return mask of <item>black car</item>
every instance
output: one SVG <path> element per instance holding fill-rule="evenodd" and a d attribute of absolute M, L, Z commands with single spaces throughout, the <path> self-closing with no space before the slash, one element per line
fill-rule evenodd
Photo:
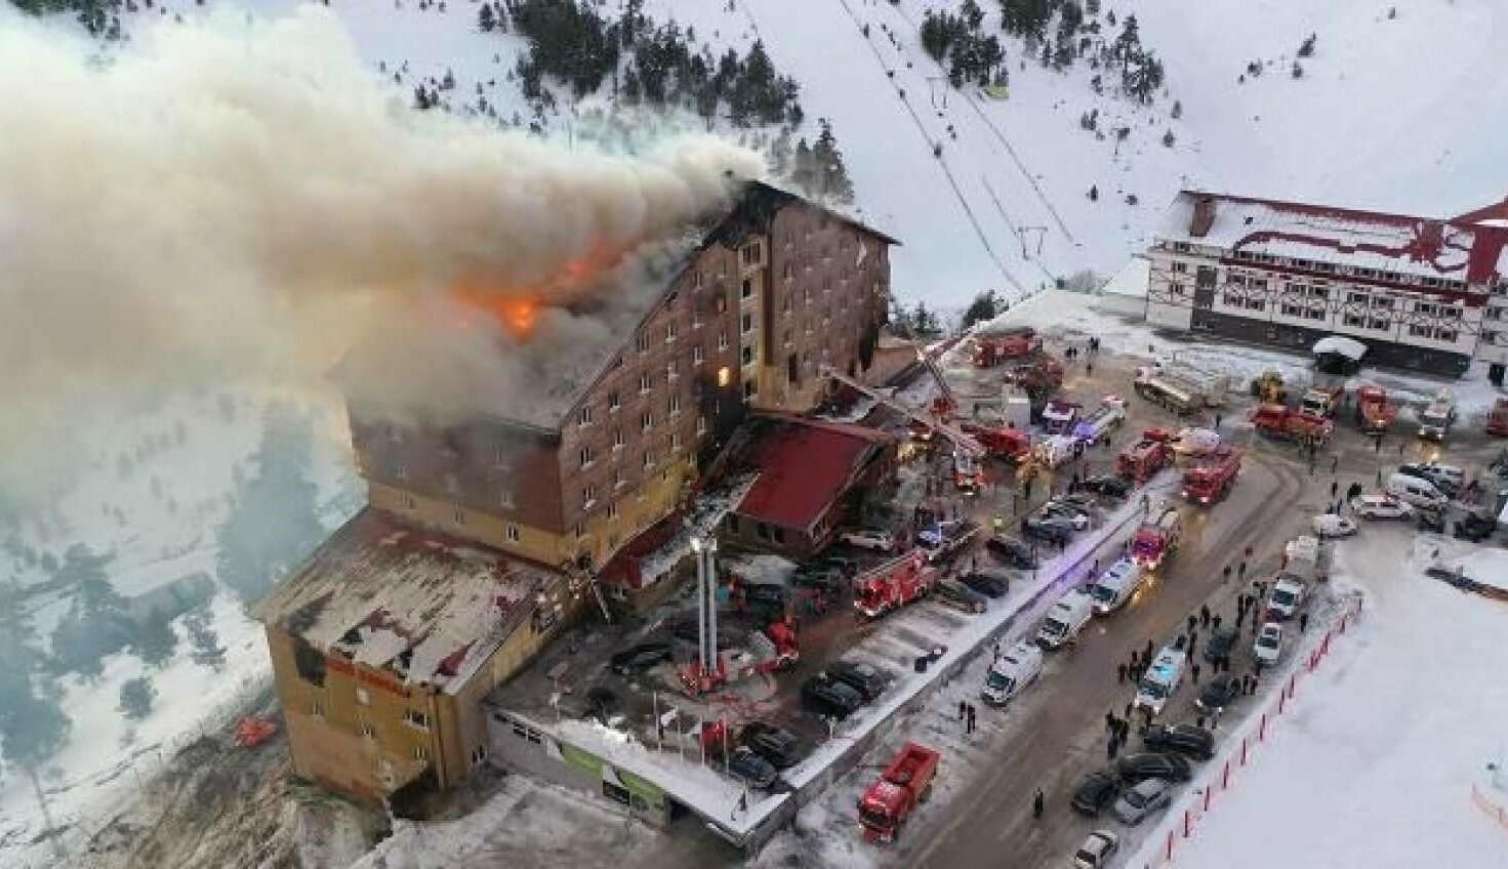
<path fill-rule="evenodd" d="M 988 551 L 1007 565 L 1021 569 L 1035 569 L 1038 565 L 1032 546 L 1022 541 L 1006 535 L 997 534 L 990 537 L 986 544 Z"/>
<path fill-rule="evenodd" d="M 1205 645 L 1203 655 L 1206 661 L 1212 662 L 1231 657 L 1235 644 L 1239 637 L 1237 629 L 1227 625 L 1223 625 L 1219 628 L 1214 630 Z"/>
<path fill-rule="evenodd" d="M 671 644 L 660 642 L 640 644 L 612 656 L 610 660 L 610 670 L 624 676 L 641 673 L 671 658 Z"/>
<path fill-rule="evenodd" d="M 1071 521 L 1055 517 L 1030 516 L 1024 520 L 1024 532 L 1028 537 L 1053 543 L 1064 544 L 1071 540 L 1074 530 Z"/>
<path fill-rule="evenodd" d="M 803 684 L 801 696 L 804 706 L 809 710 L 821 716 L 845 719 L 864 704 L 864 698 L 856 689 L 824 674 L 819 674 Z"/>
<path fill-rule="evenodd" d="M 859 571 L 859 562 L 854 559 L 835 555 L 827 555 L 810 563 L 811 568 L 819 570 L 831 570 L 839 573 L 846 577 L 851 577 Z"/>
<path fill-rule="evenodd" d="M 756 789 L 766 789 L 773 785 L 778 775 L 775 766 L 759 754 L 747 747 L 742 747 L 735 750 L 728 760 L 728 772 L 736 779 Z"/>
<path fill-rule="evenodd" d="M 800 740 L 792 733 L 782 728 L 760 721 L 754 721 L 745 725 L 740 735 L 740 740 L 743 745 L 758 754 L 779 770 L 787 768 L 798 762 L 805 756 L 806 752 Z"/>
<path fill-rule="evenodd" d="M 1152 725 L 1143 736 L 1144 744 L 1149 750 L 1159 752 L 1173 752 L 1200 760 L 1208 760 L 1214 755 L 1214 737 L 1210 731 L 1193 725 L 1183 724 L 1169 725 Z"/>
<path fill-rule="evenodd" d="M 585 696 L 587 707 L 587 717 L 593 718 L 603 725 L 609 725 L 610 721 L 616 716 L 621 707 L 621 702 L 618 696 L 611 689 L 601 686 L 597 686 L 590 689 Z"/>
<path fill-rule="evenodd" d="M 1456 522 L 1454 528 L 1454 537 L 1458 539 L 1464 539 L 1474 542 L 1479 542 L 1489 538 L 1496 529 L 1496 522 L 1494 518 L 1474 513 L 1469 513 Z"/>
<path fill-rule="evenodd" d="M 1009 580 L 1005 574 L 988 570 L 976 570 L 958 577 L 962 583 L 973 591 L 991 598 L 1000 598 L 1008 592 Z"/>
<path fill-rule="evenodd" d="M 745 604 L 750 611 L 770 617 L 777 617 L 789 608 L 790 596 L 789 590 L 783 585 L 772 583 L 748 583 L 743 586 Z"/>
<path fill-rule="evenodd" d="M 1070 804 L 1075 811 L 1086 816 L 1096 816 L 1114 802 L 1120 792 L 1120 783 L 1115 773 L 1110 770 L 1089 772 L 1080 780 L 1075 788 Z"/>
<path fill-rule="evenodd" d="M 885 672 L 869 664 L 838 660 L 829 663 L 825 670 L 826 674 L 835 680 L 847 685 L 857 691 L 865 702 L 871 702 L 881 695 L 890 683 L 890 678 Z"/>
<path fill-rule="evenodd" d="M 803 566 L 791 578 L 792 584 L 799 587 L 819 589 L 825 591 L 834 591 L 842 588 L 847 579 L 845 575 L 839 570 L 824 566 Z"/>
<path fill-rule="evenodd" d="M 1117 763 L 1117 771 L 1124 783 L 1133 784 L 1149 778 L 1160 778 L 1172 781 L 1187 781 L 1191 776 L 1191 770 L 1188 761 L 1179 755 L 1160 752 L 1141 752 L 1123 756 Z"/>
<path fill-rule="evenodd" d="M 1239 681 L 1229 673 L 1222 673 L 1214 676 L 1206 683 L 1196 700 L 1196 707 L 1207 713 L 1222 712 L 1240 693 Z"/>
<path fill-rule="evenodd" d="M 1118 499 L 1125 498 L 1132 491 L 1132 484 L 1123 478 L 1112 475 L 1100 475 L 1083 480 L 1080 484 L 1080 488 L 1093 493 Z"/>

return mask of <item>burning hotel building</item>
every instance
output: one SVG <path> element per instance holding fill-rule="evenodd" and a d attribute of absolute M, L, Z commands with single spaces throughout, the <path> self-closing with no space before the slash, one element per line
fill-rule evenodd
<path fill-rule="evenodd" d="M 417 779 L 449 787 L 485 758 L 487 737 L 481 698 L 520 669 L 583 606 L 643 592 L 612 583 L 604 571 L 628 543 L 674 521 L 749 410 L 803 411 L 817 403 L 825 389 L 824 368 L 862 378 L 870 366 L 889 299 L 889 237 L 764 183 L 750 182 L 695 235 L 695 243 L 629 311 L 611 341 L 551 348 L 522 389 L 505 403 L 479 402 L 474 411 L 442 425 L 396 419 L 354 396 L 347 396 L 352 440 L 360 472 L 369 485 L 369 505 L 334 534 L 261 605 L 296 773 L 373 801 Z M 518 306 L 501 313 L 527 322 L 534 310 Z"/>

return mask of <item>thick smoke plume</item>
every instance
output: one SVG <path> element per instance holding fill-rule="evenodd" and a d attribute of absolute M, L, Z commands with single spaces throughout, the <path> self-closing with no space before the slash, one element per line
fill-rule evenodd
<path fill-rule="evenodd" d="M 505 403 L 508 377 L 488 379 L 488 365 L 508 365 L 508 335 L 447 337 L 446 297 L 457 285 L 484 296 L 539 295 L 579 312 L 543 311 L 533 333 L 539 345 L 610 333 L 618 324 L 580 315 L 582 295 L 621 288 L 644 269 L 641 255 L 681 236 L 687 224 L 726 204 L 733 177 L 757 177 L 764 169 L 757 154 L 708 137 L 679 138 L 632 157 L 564 146 L 409 107 L 407 93 L 384 83 L 359 57 L 334 14 L 310 5 L 285 18 L 264 22 L 229 14 L 196 23 L 152 25 L 126 46 L 99 57 L 96 45 L 0 11 L 0 396 L 0 447 L 8 459 L 62 409 L 107 392 L 233 376 L 318 377 L 362 334 L 391 338 L 392 364 L 347 367 L 358 392 L 367 373 L 389 380 L 364 385 L 399 404 L 442 414 L 479 388 Z M 594 302 L 599 313 L 618 304 L 611 298 Z M 450 360 L 412 356 L 413 347 Z"/>

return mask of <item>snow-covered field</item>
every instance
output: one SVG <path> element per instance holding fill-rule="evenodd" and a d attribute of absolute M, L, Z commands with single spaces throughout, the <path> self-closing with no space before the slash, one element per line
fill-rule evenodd
<path fill-rule="evenodd" d="M 1174 865 L 1231 867 L 1312 866 L 1341 867 L 1508 866 L 1508 831 L 1472 803 L 1472 786 L 1487 787 L 1487 764 L 1508 761 L 1504 722 L 1508 722 L 1508 651 L 1501 640 L 1508 631 L 1508 604 L 1461 592 L 1422 574 L 1438 545 L 1445 560 L 1462 555 L 1470 545 L 1409 534 L 1375 534 L 1341 547 L 1339 570 L 1368 593 L 1363 617 L 1332 650 L 1329 660 L 1306 680 L 1294 706 L 1269 733 L 1268 744 L 1175 854 Z"/>

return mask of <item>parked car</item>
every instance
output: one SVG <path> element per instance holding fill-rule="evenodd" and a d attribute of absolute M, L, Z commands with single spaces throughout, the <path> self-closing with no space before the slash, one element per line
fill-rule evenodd
<path fill-rule="evenodd" d="M 745 725 L 740 735 L 740 740 L 742 744 L 762 757 L 777 769 L 785 769 L 800 761 L 807 754 L 799 738 L 785 729 L 760 721 L 752 721 Z"/>
<path fill-rule="evenodd" d="M 1383 494 L 1361 496 L 1353 504 L 1354 512 L 1359 516 L 1369 519 L 1410 519 L 1415 511 L 1412 506 L 1396 498 Z"/>
<path fill-rule="evenodd" d="M 1169 805 L 1171 797 L 1171 787 L 1169 782 L 1160 778 L 1148 778 L 1141 781 L 1134 786 L 1122 792 L 1120 799 L 1113 805 L 1113 812 L 1118 819 L 1129 825 L 1136 825 L 1154 812 Z"/>
<path fill-rule="evenodd" d="M 1240 694 L 1240 682 L 1229 673 L 1220 673 L 1211 678 L 1204 686 L 1195 702 L 1200 710 L 1207 713 L 1220 713 Z"/>
<path fill-rule="evenodd" d="M 1104 869 L 1118 852 L 1119 846 L 1118 835 L 1108 830 L 1096 830 L 1091 832 L 1075 853 L 1073 865 L 1075 869 Z"/>
<path fill-rule="evenodd" d="M 940 581 L 934 590 L 934 598 L 943 604 L 965 612 L 976 614 L 982 613 L 988 608 L 988 599 L 983 595 L 973 590 L 958 580 L 946 579 Z"/>
<path fill-rule="evenodd" d="M 660 642 L 640 644 L 613 655 L 610 659 L 610 668 L 613 672 L 626 676 L 644 672 L 661 663 L 671 659 L 671 644 Z"/>
<path fill-rule="evenodd" d="M 819 589 L 823 591 L 835 591 L 841 589 L 848 579 L 840 570 L 813 565 L 800 567 L 791 577 L 792 584 L 798 587 Z"/>
<path fill-rule="evenodd" d="M 885 672 L 869 664 L 842 660 L 829 662 L 825 670 L 828 676 L 855 689 L 862 697 L 865 702 L 871 702 L 882 694 L 892 680 Z"/>
<path fill-rule="evenodd" d="M 1490 538 L 1496 529 L 1497 525 L 1495 518 L 1475 513 L 1468 513 L 1455 523 L 1453 533 L 1454 538 L 1478 542 Z"/>
<path fill-rule="evenodd" d="M 821 716 L 845 719 L 864 704 L 864 698 L 856 689 L 825 674 L 820 674 L 807 680 L 802 686 L 802 702 L 807 709 Z"/>
<path fill-rule="evenodd" d="M 855 575 L 860 570 L 860 563 L 856 559 L 832 554 L 826 554 L 808 564 L 814 569 L 837 571 L 847 577 Z"/>
<path fill-rule="evenodd" d="M 773 785 L 778 775 L 776 768 L 772 763 L 748 747 L 740 747 L 734 751 L 728 761 L 728 772 L 736 779 L 755 789 L 766 789 Z"/>
<path fill-rule="evenodd" d="M 1024 531 L 1027 536 L 1036 539 L 1054 543 L 1065 544 L 1072 538 L 1074 531 L 1072 523 L 1068 520 L 1053 516 L 1044 516 L 1038 514 L 1028 517 L 1025 521 Z"/>
<path fill-rule="evenodd" d="M 1055 499 L 1045 503 L 1040 509 L 1041 513 L 1048 516 L 1058 517 L 1069 522 L 1075 531 L 1082 531 L 1088 529 L 1091 523 L 1091 517 L 1089 513 L 1076 505 L 1061 499 Z"/>
<path fill-rule="evenodd" d="M 1172 752 L 1200 760 L 1209 760 L 1214 755 L 1214 738 L 1212 732 L 1203 728 L 1188 724 L 1176 724 L 1172 725 L 1152 725 L 1143 736 L 1143 742 L 1149 750 L 1161 752 Z"/>
<path fill-rule="evenodd" d="M 1110 475 L 1101 475 L 1082 480 L 1079 488 L 1101 495 L 1117 499 L 1123 499 L 1130 493 L 1133 487 L 1130 482 L 1118 476 Z"/>
<path fill-rule="evenodd" d="M 895 540 L 889 532 L 875 529 L 858 529 L 845 532 L 839 536 L 842 542 L 855 547 L 886 553 L 892 552 L 895 548 Z"/>
<path fill-rule="evenodd" d="M 742 587 L 745 600 L 751 607 L 765 607 L 782 610 L 786 608 L 790 599 L 789 591 L 785 586 L 775 583 L 744 583 Z"/>
<path fill-rule="evenodd" d="M 1443 534 L 1446 530 L 1446 520 L 1445 509 L 1438 508 L 1420 508 L 1415 511 L 1417 518 L 1417 526 L 1422 530 Z"/>
<path fill-rule="evenodd" d="M 1266 610 L 1269 618 L 1275 618 L 1279 620 L 1286 620 L 1293 617 L 1304 604 L 1307 594 L 1307 586 L 1295 576 L 1281 575 L 1269 593 Z"/>
<path fill-rule="evenodd" d="M 1315 534 L 1322 539 L 1327 539 L 1348 537 L 1356 534 L 1358 529 L 1356 523 L 1350 518 L 1328 513 L 1315 516 L 1312 521 L 1312 527 Z"/>
<path fill-rule="evenodd" d="M 1141 752 L 1122 756 L 1115 767 L 1123 782 L 1133 784 L 1149 778 L 1158 778 L 1174 781 L 1187 781 L 1191 775 L 1191 769 L 1187 760 L 1180 755 L 1160 752 Z"/>
<path fill-rule="evenodd" d="M 1203 655 L 1206 661 L 1212 662 L 1231 656 L 1232 650 L 1239 635 L 1239 631 L 1234 627 L 1227 625 L 1223 625 L 1219 628 L 1213 630 L 1211 635 L 1204 647 Z"/>
<path fill-rule="evenodd" d="M 1114 771 L 1110 770 L 1089 772 L 1077 783 L 1070 801 L 1070 807 L 1080 814 L 1088 816 L 1096 816 L 1115 801 L 1120 789 L 1120 782 Z"/>
<path fill-rule="evenodd" d="M 1007 565 L 1021 569 L 1035 569 L 1038 565 L 1034 551 L 1030 545 L 1016 538 L 1001 534 L 997 534 L 990 537 L 986 544 L 987 550 Z"/>
<path fill-rule="evenodd" d="M 1266 665 L 1275 664 L 1280 655 L 1283 631 L 1282 625 L 1275 622 L 1269 622 L 1264 624 L 1260 630 L 1253 647 L 1253 653 L 1256 659 Z"/>
<path fill-rule="evenodd" d="M 979 569 L 960 575 L 960 581 L 970 589 L 989 598 L 999 598 L 1007 593 L 1009 586 L 1009 577 L 1003 573 L 986 569 Z"/>
<path fill-rule="evenodd" d="M 1465 481 L 1465 471 L 1458 467 L 1432 462 L 1425 463 L 1408 463 L 1400 465 L 1397 472 L 1426 480 L 1431 483 L 1446 497 L 1453 498 L 1457 496 Z"/>

